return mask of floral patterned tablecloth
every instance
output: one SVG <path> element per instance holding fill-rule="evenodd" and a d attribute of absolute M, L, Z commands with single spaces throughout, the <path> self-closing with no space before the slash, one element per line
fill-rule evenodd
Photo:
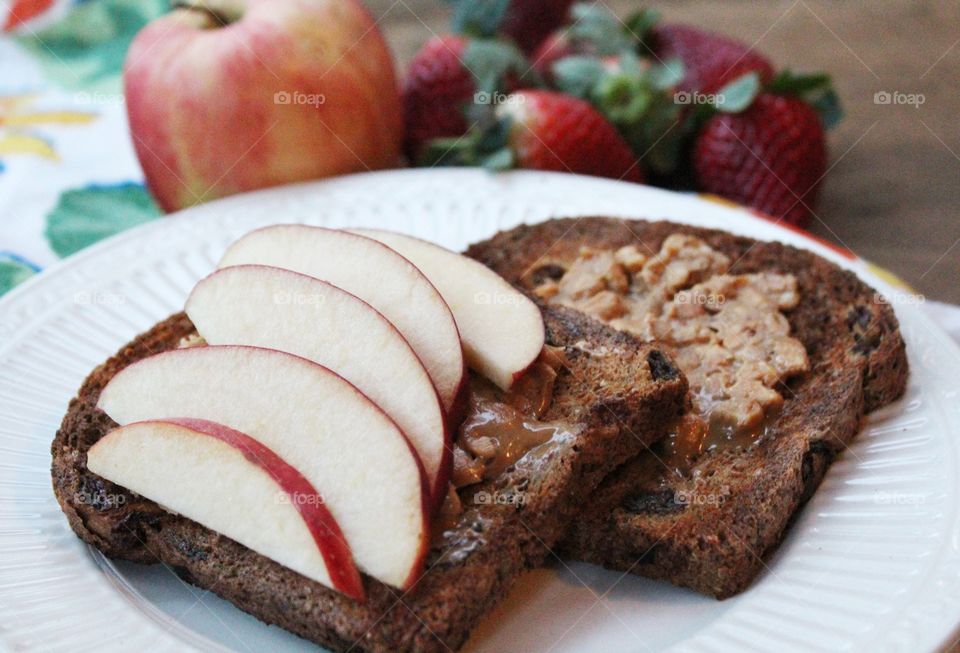
<path fill-rule="evenodd" d="M 132 148 L 124 112 L 121 78 L 122 60 L 132 37 L 146 22 L 168 9 L 167 0 L 14 0 L 0 4 L 0 239 L 0 295 L 53 262 L 114 233 L 161 215 L 143 185 L 143 177 Z"/>

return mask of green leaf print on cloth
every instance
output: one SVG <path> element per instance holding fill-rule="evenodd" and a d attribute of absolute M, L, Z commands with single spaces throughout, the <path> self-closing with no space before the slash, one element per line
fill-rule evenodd
<path fill-rule="evenodd" d="M 0 295 L 5 293 L 34 274 L 38 271 L 37 267 L 17 255 L 7 252 L 0 252 Z"/>
<path fill-rule="evenodd" d="M 107 237 L 156 218 L 162 214 L 144 187 L 136 182 L 108 186 L 96 185 L 65 192 L 61 195 L 57 204 L 46 217 L 45 235 L 52 249 L 61 257 L 65 257 Z"/>
<path fill-rule="evenodd" d="M 76 4 L 65 17 L 49 27 L 32 33 L 28 30 L 15 38 L 40 62 L 47 76 L 67 89 L 113 93 L 119 91 L 121 69 L 128 47 L 134 36 L 146 23 L 170 9 L 170 0 L 98 0 Z"/>

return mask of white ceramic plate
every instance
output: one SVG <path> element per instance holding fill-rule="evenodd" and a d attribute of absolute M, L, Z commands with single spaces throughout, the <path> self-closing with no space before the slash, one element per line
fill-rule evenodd
<path fill-rule="evenodd" d="M 902 300 L 895 306 L 907 342 L 912 373 L 906 398 L 870 417 L 864 432 L 834 466 L 753 589 L 723 603 L 662 584 L 585 565 L 557 563 L 527 576 L 470 641 L 469 652 L 586 652 L 802 650 L 927 651 L 947 644 L 960 618 L 960 528 L 957 481 L 960 423 L 957 374 L 960 352 L 902 293 L 869 271 L 867 264 L 735 208 L 650 188 L 589 178 L 525 172 L 494 176 L 470 169 L 378 173 L 270 190 L 211 203 L 150 224 L 101 243 L 27 282 L 0 301 L 0 640 L 11 650 L 78 651 L 182 650 L 277 651 L 317 650 L 305 641 L 256 621 L 213 595 L 181 583 L 168 569 L 110 562 L 74 537 L 51 492 L 49 444 L 68 402 L 88 372 L 136 334 L 180 308 L 193 284 L 210 271 L 227 243 L 253 227 L 279 222 L 384 226 L 422 236 L 456 249 L 518 224 L 558 216 L 597 214 L 668 219 L 724 229 L 762 239 L 775 239 L 811 249 L 855 271 L 880 290 Z"/>

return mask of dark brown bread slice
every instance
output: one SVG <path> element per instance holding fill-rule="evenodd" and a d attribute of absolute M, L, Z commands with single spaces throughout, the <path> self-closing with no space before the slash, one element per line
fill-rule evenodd
<path fill-rule="evenodd" d="M 327 589 L 187 519 L 166 513 L 152 502 L 137 497 L 87 471 L 85 465 L 87 449 L 116 425 L 95 406 L 101 389 L 122 367 L 151 354 L 172 348 L 194 329 L 185 315 L 175 315 L 134 340 L 88 377 L 68 410 L 52 446 L 54 491 L 76 534 L 109 556 L 145 563 L 163 562 L 188 581 L 217 593 L 252 615 L 335 650 L 388 652 L 454 650 L 460 647 L 478 621 L 508 590 L 521 571 L 543 563 L 549 549 L 561 536 L 584 496 L 619 464 L 634 456 L 663 433 L 666 425 L 684 410 L 686 381 L 661 351 L 568 310 L 547 309 L 545 315 L 548 343 L 563 348 L 568 365 L 558 373 L 551 407 L 543 419 L 569 424 L 570 434 L 537 447 L 492 482 L 460 491 L 466 510 L 429 555 L 426 572 L 414 589 L 404 595 L 366 577 L 367 602 L 362 605 Z M 523 505 L 479 505 L 471 500 L 474 491 L 524 493 Z M 590 348 L 602 348 L 616 355 L 594 356 Z"/>
<path fill-rule="evenodd" d="M 678 584 L 722 599 L 743 590 L 763 570 L 763 560 L 779 543 L 791 519 L 821 481 L 828 466 L 855 436 L 864 413 L 893 401 L 904 392 L 908 371 L 905 350 L 892 309 L 855 275 L 811 253 L 778 243 L 757 241 L 721 232 L 662 222 L 631 221 L 606 218 L 560 219 L 506 232 L 470 248 L 467 252 L 518 286 L 530 289 L 547 277 L 557 278 L 576 257 L 581 246 L 603 249 L 636 244 L 643 253 L 657 252 L 662 241 L 673 232 L 698 236 L 733 260 L 733 273 L 772 271 L 795 275 L 801 294 L 800 304 L 787 314 L 794 336 L 803 342 L 809 355 L 812 370 L 782 388 L 786 401 L 780 416 L 769 426 L 770 435 L 753 447 L 703 455 L 684 477 L 664 466 L 655 447 L 619 469 L 593 495 L 561 546 L 572 557 Z"/>

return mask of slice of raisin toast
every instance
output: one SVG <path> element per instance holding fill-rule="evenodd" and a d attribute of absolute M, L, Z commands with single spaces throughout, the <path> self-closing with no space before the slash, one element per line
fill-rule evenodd
<path fill-rule="evenodd" d="M 569 556 L 620 570 L 669 581 L 718 598 L 725 598 L 745 589 L 764 567 L 764 559 L 778 545 L 794 515 L 817 487 L 831 463 L 858 432 L 863 415 L 896 399 L 904 392 L 908 371 L 905 349 L 892 308 L 855 275 L 811 253 L 775 242 L 762 242 L 722 232 L 669 223 L 594 217 L 558 220 L 514 229 L 471 247 L 468 252 L 519 287 L 540 294 L 547 303 L 575 262 L 598 252 L 620 252 L 643 261 L 656 257 L 670 237 L 693 237 L 723 257 L 729 275 L 790 275 L 795 281 L 793 306 L 782 313 L 789 325 L 789 336 L 806 348 L 806 369 L 771 387 L 783 400 L 748 439 L 734 439 L 695 449 L 677 463 L 676 433 L 614 472 L 591 497 L 560 547 Z M 615 325 L 624 308 L 616 306 L 616 292 L 593 295 L 588 312 Z M 698 383 L 685 364 L 684 352 L 669 349 L 695 391 Z M 630 282 L 609 277 L 601 282 L 613 286 Z M 685 300 L 692 303 L 689 284 L 706 279 L 690 278 Z"/>
<path fill-rule="evenodd" d="M 90 375 L 71 404 L 52 445 L 54 491 L 76 534 L 108 556 L 144 563 L 162 562 L 190 583 L 209 589 L 265 622 L 275 624 L 336 651 L 404 652 L 457 650 L 480 619 L 504 595 L 521 572 L 542 563 L 587 494 L 618 465 L 630 459 L 665 432 L 665 426 L 684 411 L 687 383 L 664 352 L 567 309 L 548 308 L 544 312 L 549 348 L 560 360 L 545 410 L 537 414 L 540 421 L 555 428 L 554 435 L 492 478 L 459 489 L 460 512 L 447 516 L 436 531 L 425 573 L 413 588 L 405 594 L 365 577 L 366 603 L 360 603 L 328 589 L 192 521 L 164 511 L 157 504 L 134 495 L 89 472 L 85 465 L 88 448 L 117 425 L 95 406 L 102 388 L 121 368 L 150 355 L 174 348 L 195 331 L 185 314 L 174 315 L 132 341 Z M 603 357 L 590 353 L 602 349 Z"/>

